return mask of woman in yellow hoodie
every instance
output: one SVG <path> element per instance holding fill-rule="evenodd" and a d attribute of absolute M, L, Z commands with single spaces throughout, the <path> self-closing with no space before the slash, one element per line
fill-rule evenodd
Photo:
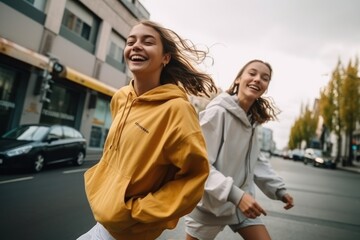
<path fill-rule="evenodd" d="M 124 54 L 127 65 L 134 77 L 130 84 L 117 91 L 110 102 L 113 121 L 104 146 L 103 156 L 99 162 L 85 173 L 85 188 L 87 197 L 97 224 L 93 228 L 78 239 L 95 239 L 140 240 L 155 239 L 166 229 L 174 228 L 180 218 L 190 212 L 202 197 L 204 187 L 209 171 L 205 142 L 200 128 L 196 111 L 188 100 L 187 93 L 199 96 L 209 96 L 209 93 L 217 91 L 212 78 L 195 67 L 194 63 L 201 63 L 207 56 L 207 52 L 196 48 L 191 42 L 183 39 L 174 32 L 150 21 L 143 21 L 133 27 L 127 39 Z"/>

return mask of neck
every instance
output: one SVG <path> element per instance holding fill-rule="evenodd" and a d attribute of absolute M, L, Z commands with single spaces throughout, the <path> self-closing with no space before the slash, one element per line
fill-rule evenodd
<path fill-rule="evenodd" d="M 160 81 L 142 80 L 140 80 L 136 78 L 134 80 L 134 84 L 133 86 L 136 93 L 139 96 L 154 88 L 158 87 L 160 85 Z"/>

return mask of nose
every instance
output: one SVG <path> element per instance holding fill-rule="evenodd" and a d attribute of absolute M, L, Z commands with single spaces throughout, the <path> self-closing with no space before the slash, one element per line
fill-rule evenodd
<path fill-rule="evenodd" d="M 138 50 L 142 48 L 140 41 L 136 41 L 133 45 L 133 47 L 132 45 L 133 50 Z"/>
<path fill-rule="evenodd" d="M 262 79 L 261 78 L 260 74 L 256 74 L 253 79 L 254 81 L 258 82 Z"/>

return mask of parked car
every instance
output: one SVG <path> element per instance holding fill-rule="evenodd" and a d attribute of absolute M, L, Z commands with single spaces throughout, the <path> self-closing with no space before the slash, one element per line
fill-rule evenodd
<path fill-rule="evenodd" d="M 314 165 L 312 166 L 318 167 L 322 167 L 335 169 L 336 168 L 336 164 L 334 159 L 323 155 L 322 150 L 318 149 L 310 148 L 306 148 L 308 149 L 305 149 L 304 157 L 303 161 L 305 165 L 308 163 L 310 163 Z"/>
<path fill-rule="evenodd" d="M 79 166 L 83 164 L 86 154 L 86 140 L 80 132 L 72 127 L 61 125 L 31 124 L 26 124 L 13 129 L 1 136 L 0 141 L 0 168 L 12 168 L 27 167 L 35 172 L 39 172 L 48 164 L 70 161 L 75 165 Z"/>
<path fill-rule="evenodd" d="M 292 152 L 292 159 L 295 161 L 303 161 L 304 157 L 304 150 L 300 149 L 293 149 Z"/>

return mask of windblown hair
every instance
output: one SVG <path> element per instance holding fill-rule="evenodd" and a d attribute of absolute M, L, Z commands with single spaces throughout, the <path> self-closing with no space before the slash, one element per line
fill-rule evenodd
<path fill-rule="evenodd" d="M 259 97 L 253 104 L 250 108 L 248 114 L 251 114 L 253 121 L 255 121 L 260 124 L 267 122 L 271 120 L 277 120 L 277 116 L 280 112 L 280 111 L 275 104 L 272 98 L 268 97 Z M 237 75 L 233 83 L 230 88 L 226 91 L 228 94 L 233 95 L 238 94 L 239 88 L 239 84 L 235 83 L 236 80 L 241 77 L 245 70 L 251 63 L 258 62 L 262 63 L 268 67 L 270 71 L 270 80 L 272 76 L 272 68 L 270 64 L 261 60 L 255 59 L 254 59 L 245 64 L 241 69 Z"/>
<path fill-rule="evenodd" d="M 170 61 L 163 69 L 160 78 L 160 83 L 165 84 L 169 83 L 183 86 L 188 94 L 199 96 L 205 96 L 210 97 L 210 93 L 217 92 L 217 89 L 212 78 L 207 74 L 197 69 L 194 64 L 201 64 L 208 56 L 208 51 L 197 49 L 195 45 L 190 40 L 186 40 L 180 37 L 177 33 L 158 24 L 152 21 L 144 20 L 139 23 L 152 28 L 159 33 L 163 48 L 163 52 L 171 55 Z"/>

